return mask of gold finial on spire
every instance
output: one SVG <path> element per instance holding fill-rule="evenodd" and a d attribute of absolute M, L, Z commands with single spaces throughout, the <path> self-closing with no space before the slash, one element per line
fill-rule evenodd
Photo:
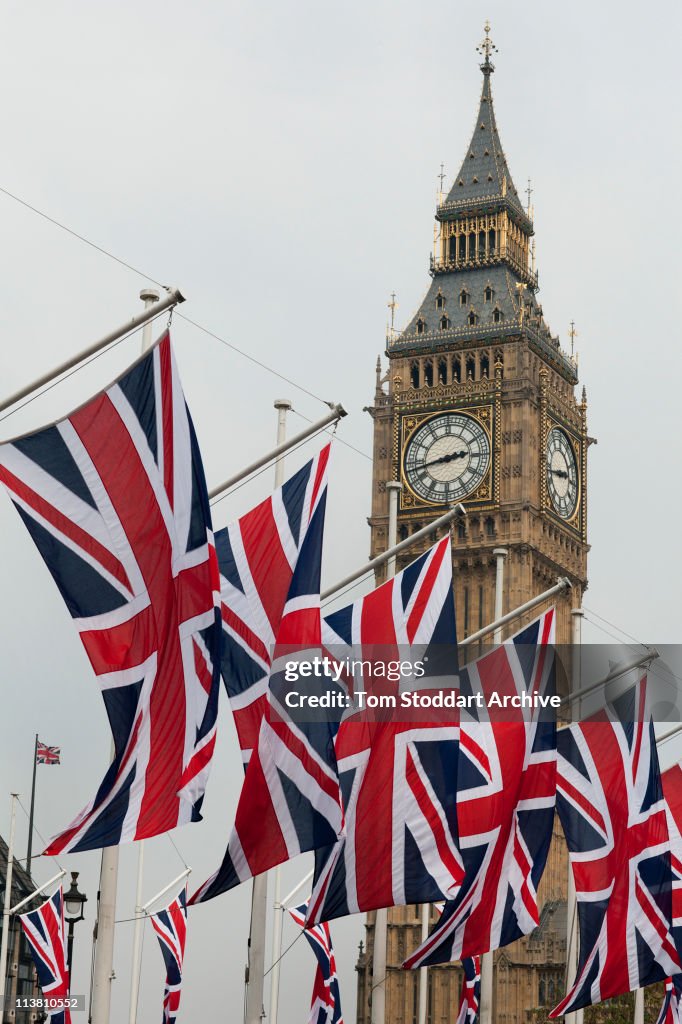
<path fill-rule="evenodd" d="M 390 311 L 390 325 L 387 325 L 387 337 L 391 342 L 395 337 L 395 311 L 398 306 L 396 299 L 396 292 L 391 292 L 391 301 L 387 304 Z"/>
<path fill-rule="evenodd" d="M 490 33 L 491 29 L 489 20 L 486 20 L 484 28 L 485 34 L 485 38 L 476 49 L 477 53 L 484 57 L 484 62 L 480 66 L 484 74 L 489 74 L 495 69 L 490 59 L 492 53 L 497 52 L 497 48 L 490 38 Z"/>
<path fill-rule="evenodd" d="M 578 333 L 575 328 L 575 321 L 571 319 L 569 330 L 569 335 L 571 343 L 571 357 L 574 358 L 574 351 L 575 339 Z"/>

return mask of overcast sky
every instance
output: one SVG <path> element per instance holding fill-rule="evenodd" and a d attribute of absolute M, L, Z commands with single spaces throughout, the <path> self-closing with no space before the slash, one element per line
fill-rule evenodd
<path fill-rule="evenodd" d="M 671 2 L 487 3 L 289 2 L 181 4 L 175 0 L 41 2 L 5 4 L 0 63 L 0 185 L 161 282 L 178 284 L 188 298 L 182 312 L 318 397 L 313 398 L 176 317 L 172 336 L 203 452 L 210 487 L 274 443 L 276 397 L 293 399 L 292 431 L 324 412 L 323 400 L 342 401 L 350 413 L 338 435 L 356 449 L 335 445 L 323 585 L 328 585 L 367 558 L 369 543 L 371 420 L 362 410 L 373 398 L 375 357 L 383 350 L 389 294 L 398 293 L 397 324 L 407 323 L 427 287 L 436 187 L 441 160 L 452 181 L 472 133 L 481 84 L 476 47 L 487 15 L 499 50 L 493 84 L 498 124 L 517 189 L 533 180 L 538 264 L 545 317 L 566 348 L 569 321 L 576 320 L 581 380 L 588 388 L 590 433 L 600 442 L 589 451 L 589 610 L 636 638 L 659 644 L 680 641 L 680 310 L 679 306 L 680 6 Z M 46 837 L 61 829 L 91 797 L 108 761 L 109 739 L 98 688 L 65 609 L 9 502 L 0 494 L 2 729 L 0 736 L 0 832 L 7 834 L 10 789 L 19 789 L 28 808 L 33 735 L 63 748 L 63 766 L 39 769 L 37 823 Z M 0 193 L 0 394 L 8 393 L 133 315 L 145 281 Z M 191 913 L 181 1020 L 235 1020 L 240 1013 L 250 890 L 245 886 Z M 205 805 L 205 822 L 176 832 L 176 844 L 201 883 L 221 858 L 240 782 L 239 755 L 225 704 L 217 758 Z M 140 351 L 135 337 L 0 424 L 2 440 L 59 416 L 119 373 Z M 313 972 L 312 955 L 301 941 L 284 960 L 280 1024 L 305 1021 Z M 64 867 L 80 870 L 90 913 L 76 933 L 74 991 L 86 991 L 99 857 L 93 854 L 64 858 Z M 335 925 L 346 1019 L 354 1021 L 356 946 L 364 932 L 360 916 Z M 164 968 L 150 928 L 145 941 L 139 1024 L 157 1024 L 161 1007 Z M 167 837 L 147 843 L 146 899 L 183 868 Z M 130 923 L 117 929 L 113 1021 L 125 1020 L 130 969 Z M 218 528 L 264 497 L 272 483 L 270 471 L 215 507 Z M 132 916 L 135 851 L 122 849 L 118 917 Z M 308 870 L 304 859 L 285 870 L 284 891 Z M 54 866 L 38 861 L 35 876 L 48 879 Z M 26 849 L 26 821 L 20 813 L 19 850 Z M 589 624 L 586 639 L 599 642 L 605 635 Z M 307 457 L 305 450 L 289 461 L 293 470 Z"/>

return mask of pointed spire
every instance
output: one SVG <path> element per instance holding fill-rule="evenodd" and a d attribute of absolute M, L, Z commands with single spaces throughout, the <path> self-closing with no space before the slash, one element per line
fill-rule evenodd
<path fill-rule="evenodd" d="M 491 74 L 495 70 L 490 55 L 498 50 L 490 37 L 490 23 L 486 22 L 484 39 L 476 51 L 484 57 L 480 67 L 484 77 L 479 108 L 473 135 L 461 168 L 446 199 L 439 209 L 444 210 L 453 206 L 464 208 L 470 203 L 477 206 L 488 200 L 503 199 L 527 220 L 526 211 L 514 185 L 505 157 L 496 123 L 491 88 Z"/>

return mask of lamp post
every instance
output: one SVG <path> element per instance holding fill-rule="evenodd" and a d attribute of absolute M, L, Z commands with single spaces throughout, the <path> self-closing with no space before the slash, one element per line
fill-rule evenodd
<path fill-rule="evenodd" d="M 76 923 L 84 919 L 84 904 L 87 900 L 87 896 L 79 891 L 77 883 L 79 872 L 71 872 L 71 886 L 64 896 L 64 905 L 65 919 L 68 924 L 67 957 L 67 964 L 69 975 L 68 989 L 70 993 L 71 983 L 71 973 L 73 942 L 73 930 Z"/>

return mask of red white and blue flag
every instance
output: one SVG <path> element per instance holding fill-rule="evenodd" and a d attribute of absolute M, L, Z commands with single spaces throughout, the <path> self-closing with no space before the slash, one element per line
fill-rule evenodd
<path fill-rule="evenodd" d="M 672 932 L 679 958 L 682 952 L 682 768 L 678 763 L 662 773 L 661 778 L 671 850 L 672 886 Z M 682 973 L 667 979 L 665 993 L 657 1024 L 682 1024 L 681 1008 L 680 1003 L 682 996 Z"/>
<path fill-rule="evenodd" d="M 373 909 L 443 899 L 454 894 L 465 875 L 457 847 L 456 803 L 459 724 L 458 709 L 412 708 L 376 715 L 360 707 L 342 721 L 334 744 L 344 804 L 346 831 L 333 848 L 317 851 L 315 876 L 308 914 L 312 923 Z M 435 695 L 437 691 L 457 696 L 457 649 L 452 581 L 451 539 L 449 534 L 407 568 L 362 599 L 326 618 L 323 628 L 325 647 L 339 664 L 348 658 L 363 666 L 402 665 L 403 676 L 392 683 L 383 676 L 355 678 L 350 686 L 367 694 L 389 690 L 398 702 L 402 693 Z"/>
<path fill-rule="evenodd" d="M 71 1024 L 70 1008 L 49 1009 L 49 1001 L 54 1000 L 56 1004 L 61 1000 L 66 1000 L 69 994 L 69 984 L 68 969 L 66 960 L 63 891 L 61 887 L 51 897 L 36 910 L 19 916 L 22 929 L 30 946 L 37 973 L 39 985 L 46 1003 L 45 1011 L 51 1024 Z"/>
<path fill-rule="evenodd" d="M 317 967 L 315 975 L 308 1024 L 343 1024 L 339 986 L 334 953 L 329 928 L 327 923 L 306 927 L 305 920 L 307 905 L 303 905 L 289 910 L 291 917 L 304 931 L 305 936 L 317 959 Z"/>
<path fill-rule="evenodd" d="M 198 819 L 214 748 L 219 680 L 219 583 L 206 486 L 197 442 L 167 334 L 114 384 L 59 423 L 0 446 L 0 476 L 56 582 L 72 616 L 101 688 L 115 743 L 115 756 L 93 800 L 44 852 L 49 855 L 94 849 L 153 836 Z"/>
<path fill-rule="evenodd" d="M 60 747 L 56 746 L 48 746 L 42 742 L 38 741 L 36 749 L 36 764 L 48 764 L 46 765 L 60 764 Z"/>
<path fill-rule="evenodd" d="M 328 463 L 330 448 L 328 444 L 315 457 L 264 501 L 234 523 L 216 533 L 215 540 L 220 572 L 223 635 L 222 674 L 234 717 L 243 760 L 247 764 L 258 741 L 260 725 L 268 703 L 268 687 L 272 655 L 299 554 L 321 495 L 320 481 Z"/>
<path fill-rule="evenodd" d="M 670 840 L 658 764 L 654 730 L 647 702 L 646 675 L 639 683 L 605 706 L 604 710 L 559 732 L 558 745 L 558 811 L 568 845 L 577 898 L 580 938 L 579 962 L 573 986 L 549 1017 L 555 1017 L 640 988 L 681 972 L 671 928 L 673 881 Z"/>
<path fill-rule="evenodd" d="M 162 1024 L 175 1024 L 180 1001 L 183 964 L 186 940 L 187 916 L 187 893 L 185 887 L 171 904 L 163 910 L 151 916 L 151 923 L 157 935 L 166 967 L 166 975 L 164 995 Z"/>
<path fill-rule="evenodd" d="M 667 978 L 664 997 L 656 1024 L 681 1024 L 680 1007 L 680 1002 L 682 995 L 682 987 L 680 983 L 682 979 L 678 974 L 675 979 Z"/>
<path fill-rule="evenodd" d="M 309 500 L 311 508 L 308 527 L 301 543 L 277 634 L 268 687 L 266 711 L 261 720 L 257 745 L 250 756 L 236 813 L 235 823 L 221 866 L 192 897 L 189 904 L 204 902 L 244 881 L 302 853 L 332 844 L 343 829 L 343 816 L 333 743 L 336 724 L 327 717 L 317 721 L 295 721 L 286 706 L 283 695 L 291 687 L 285 682 L 286 666 L 294 654 L 297 661 L 321 656 L 320 573 L 327 489 L 327 448 L 317 462 Z M 306 679 L 306 692 L 321 695 L 328 689 L 324 677 Z"/>
<path fill-rule="evenodd" d="M 457 1024 L 475 1024 L 479 1014 L 481 975 L 481 956 L 466 958 L 462 961 L 463 977 L 460 998 L 459 1013 L 457 1019 Z"/>
<path fill-rule="evenodd" d="M 466 876 L 454 900 L 449 901 L 429 936 L 402 966 L 414 968 L 468 958 L 503 946 L 532 931 L 538 923 L 537 888 L 545 866 L 551 840 L 556 794 L 556 727 L 553 710 L 530 699 L 533 695 L 546 701 L 554 694 L 554 608 L 518 633 L 460 671 L 461 695 L 481 694 L 486 709 L 475 721 L 462 711 L 458 773 L 457 815 L 460 847 Z M 492 697 L 507 701 L 507 707 L 491 704 Z M 526 699 L 530 705 L 514 708 L 512 702 L 522 703 Z"/>

